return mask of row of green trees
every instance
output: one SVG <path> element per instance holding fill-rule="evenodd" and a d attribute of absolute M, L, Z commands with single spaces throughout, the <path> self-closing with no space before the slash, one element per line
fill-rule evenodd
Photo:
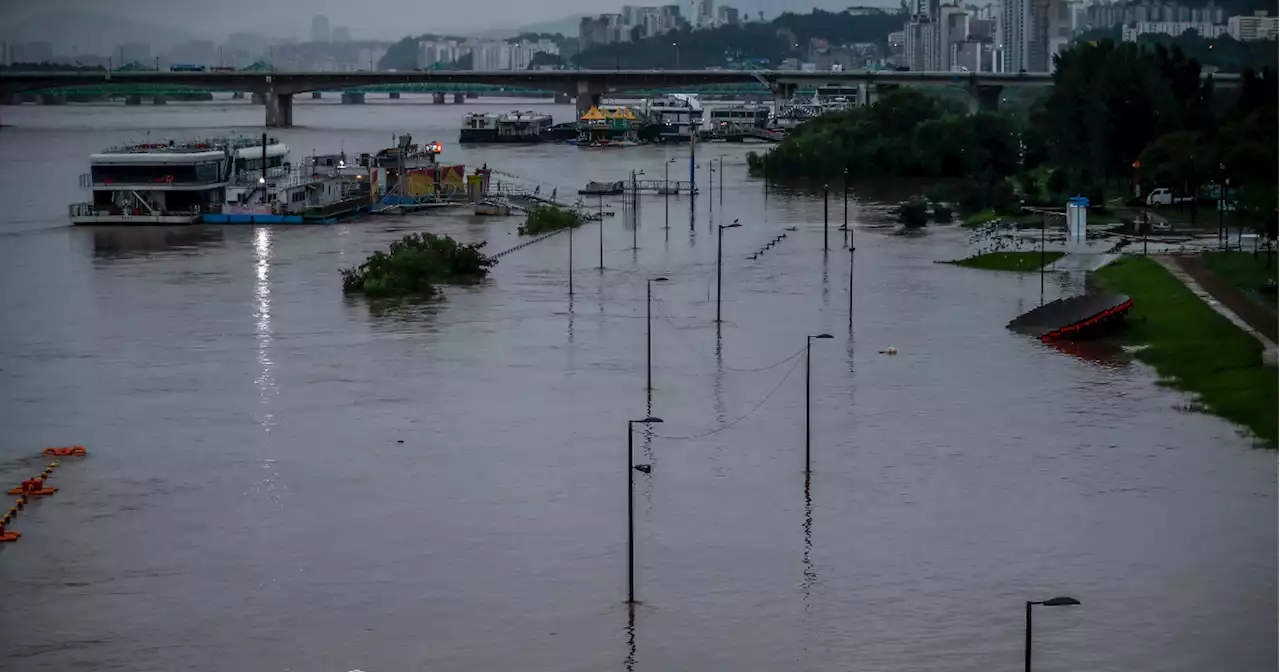
<path fill-rule="evenodd" d="M 1059 57 L 1052 87 L 1025 115 L 985 113 L 972 115 L 913 90 L 898 91 L 870 106 L 822 116 L 803 125 L 767 155 L 749 155 L 750 170 L 777 178 L 834 177 L 846 171 L 852 176 L 912 176 L 942 178 L 952 186 L 949 196 L 965 212 L 1016 207 L 1018 189 L 1023 199 L 1059 202 L 1068 195 L 1083 193 L 1096 201 L 1132 193 L 1133 185 L 1181 187 L 1191 194 L 1202 184 L 1230 181 L 1259 221 L 1275 210 L 1277 186 L 1277 88 L 1274 71 L 1244 71 L 1238 91 L 1218 89 L 1202 78 L 1202 66 L 1177 48 L 1105 41 L 1080 45 Z"/>
<path fill-rule="evenodd" d="M 1266 40 L 1240 41 L 1225 33 L 1216 37 L 1205 37 L 1192 28 L 1176 36 L 1152 33 L 1138 35 L 1135 42 L 1139 47 L 1150 48 L 1162 45 L 1169 49 L 1178 46 L 1186 56 L 1199 61 L 1203 67 L 1216 71 L 1238 73 L 1248 69 L 1262 70 L 1268 68 L 1275 69 L 1280 63 L 1275 43 Z M 1114 42 L 1120 42 L 1122 38 L 1121 25 L 1109 28 L 1095 29 L 1085 32 L 1076 39 L 1079 43 L 1098 42 L 1108 39 Z"/>
<path fill-rule="evenodd" d="M 902 176 L 938 178 L 958 185 L 942 197 L 959 203 L 963 211 L 1013 207 L 1016 203 L 1014 189 L 1007 179 L 1023 167 L 1019 157 L 1022 128 L 1013 115 L 988 113 L 968 114 L 953 103 L 936 99 L 918 90 L 906 89 L 891 93 L 873 105 L 827 114 L 802 125 L 767 155 L 748 154 L 749 170 L 781 179 L 805 177 L 826 178 L 846 174 L 853 178 Z"/>

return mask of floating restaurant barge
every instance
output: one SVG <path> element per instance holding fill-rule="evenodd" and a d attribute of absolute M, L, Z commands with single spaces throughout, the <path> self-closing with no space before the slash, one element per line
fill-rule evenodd
<path fill-rule="evenodd" d="M 73 224 L 295 223 L 324 222 L 356 216 L 371 209 L 371 193 L 367 180 L 357 171 L 347 169 L 341 157 L 312 157 L 296 168 L 290 163 L 288 146 L 264 134 L 260 140 L 242 137 L 187 142 L 143 143 L 111 148 L 90 156 L 90 172 L 81 176 L 81 186 L 91 190 L 92 201 L 70 205 L 69 214 Z"/>
<path fill-rule="evenodd" d="M 291 164 L 287 145 L 265 135 L 258 139 L 240 137 L 188 142 L 141 143 L 112 148 L 90 156 L 90 172 L 81 176 L 81 186 L 91 190 L 92 201 L 70 205 L 69 215 L 73 224 L 112 224 L 157 225 L 206 223 L 213 224 L 297 224 L 342 222 L 373 211 L 408 210 L 478 202 L 489 192 L 489 171 L 487 166 L 467 176 L 464 165 L 441 165 L 437 159 L 443 147 L 435 142 L 419 148 L 408 135 L 398 137 L 398 145 L 348 162 L 344 154 L 305 157 L 300 165 Z"/>

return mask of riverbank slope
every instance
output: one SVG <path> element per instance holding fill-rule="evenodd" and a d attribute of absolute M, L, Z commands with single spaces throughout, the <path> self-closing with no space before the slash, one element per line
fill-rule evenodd
<path fill-rule="evenodd" d="M 1197 406 L 1247 428 L 1271 449 L 1277 446 L 1277 369 L 1263 362 L 1263 344 L 1214 310 L 1157 262 L 1149 258 L 1127 257 L 1093 273 L 1091 278 L 1103 290 L 1130 295 L 1136 302 L 1127 327 L 1119 337 L 1132 344 L 1145 346 L 1137 352 L 1138 358 L 1154 366 L 1166 384 L 1197 396 Z"/>

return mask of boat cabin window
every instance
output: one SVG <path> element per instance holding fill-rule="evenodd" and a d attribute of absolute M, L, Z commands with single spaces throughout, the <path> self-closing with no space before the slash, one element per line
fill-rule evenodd
<path fill-rule="evenodd" d="M 162 165 L 128 164 L 116 165 L 91 165 L 92 182 L 100 184 L 120 183 L 133 184 L 145 183 L 164 184 L 169 183 L 186 184 L 219 182 L 220 176 L 217 161 L 194 164 Z"/>
<path fill-rule="evenodd" d="M 260 156 L 255 158 L 236 158 L 236 171 L 258 171 L 262 170 L 262 160 Z M 275 168 L 283 165 L 286 157 L 282 156 L 267 157 L 267 164 L 268 168 Z"/>

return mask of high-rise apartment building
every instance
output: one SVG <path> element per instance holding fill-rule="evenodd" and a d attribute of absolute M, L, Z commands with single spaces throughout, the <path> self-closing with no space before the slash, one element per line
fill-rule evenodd
<path fill-rule="evenodd" d="M 1001 54 L 1002 72 L 1052 72 L 1054 56 L 1068 45 L 1072 36 L 1070 7 L 1065 0 L 1002 0 L 999 22 L 1000 28 L 997 46 Z"/>
<path fill-rule="evenodd" d="M 953 71 L 952 54 L 952 45 L 965 40 L 968 35 L 968 16 L 964 9 L 955 5 L 943 5 L 938 8 L 937 27 L 937 33 L 938 44 L 935 49 L 936 61 L 931 64 L 931 70 L 940 71 Z"/>
<path fill-rule="evenodd" d="M 1278 17 L 1267 17 L 1265 11 L 1259 11 L 1251 16 L 1235 16 L 1227 18 L 1227 28 L 1230 35 L 1235 39 L 1241 41 L 1270 40 L 1277 40 L 1278 24 Z"/>
<path fill-rule="evenodd" d="M 903 55 L 903 65 L 913 71 L 927 71 L 936 70 L 939 61 L 937 52 L 938 44 L 938 34 L 937 25 L 927 16 L 915 16 L 904 26 Z"/>
<path fill-rule="evenodd" d="M 323 15 L 318 15 L 312 18 L 310 32 L 311 42 L 330 42 L 330 26 L 329 19 Z"/>
<path fill-rule="evenodd" d="M 115 55 L 119 59 L 118 64 L 122 66 L 127 64 L 136 63 L 148 66 L 152 64 L 151 46 L 147 43 L 138 43 L 136 42 L 123 44 L 118 47 Z"/>

